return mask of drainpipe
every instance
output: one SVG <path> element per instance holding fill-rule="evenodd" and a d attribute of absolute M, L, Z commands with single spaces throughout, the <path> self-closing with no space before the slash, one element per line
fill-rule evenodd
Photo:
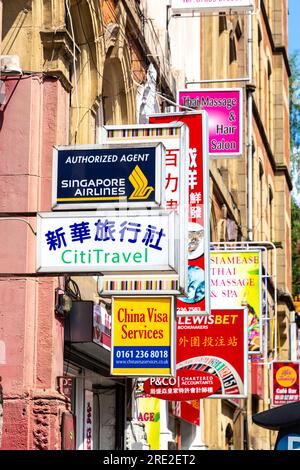
<path fill-rule="evenodd" d="M 253 238 L 253 141 L 253 126 L 252 122 L 253 116 L 253 93 L 255 89 L 252 84 L 253 72 L 252 73 L 253 61 L 253 36 L 252 29 L 253 25 L 252 20 L 252 16 L 251 11 L 248 16 L 248 71 L 249 85 L 247 86 L 248 96 L 248 141 L 247 145 L 248 155 L 248 208 L 247 231 L 247 240 L 252 242 Z"/>

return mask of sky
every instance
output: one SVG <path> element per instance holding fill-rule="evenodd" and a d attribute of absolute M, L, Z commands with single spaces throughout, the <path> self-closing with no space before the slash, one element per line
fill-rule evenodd
<path fill-rule="evenodd" d="M 300 34 L 299 30 L 300 16 L 300 0 L 288 0 L 288 7 L 289 13 L 288 20 L 289 34 L 288 38 L 289 46 L 289 53 L 294 51 L 299 50 L 299 56 L 300 54 Z"/>

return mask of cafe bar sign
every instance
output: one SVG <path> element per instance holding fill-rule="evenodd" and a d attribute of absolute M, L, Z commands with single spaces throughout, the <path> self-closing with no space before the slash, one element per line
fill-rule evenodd
<path fill-rule="evenodd" d="M 68 212 L 52 213 L 38 213 L 37 218 L 37 262 L 36 271 L 49 273 L 78 272 L 102 273 L 135 272 L 156 272 L 165 271 L 171 273 L 178 273 L 179 267 L 179 257 L 177 256 L 179 239 L 178 215 L 173 211 L 153 211 L 108 211 L 100 213 L 83 212 L 73 213 Z"/>
<path fill-rule="evenodd" d="M 172 0 L 171 6 L 173 13 L 185 13 L 199 11 L 199 12 L 212 11 L 217 11 L 221 12 L 233 10 L 234 11 L 249 11 L 253 10 L 254 6 L 254 0 Z"/>
<path fill-rule="evenodd" d="M 141 144 L 105 146 L 85 145 L 54 147 L 53 152 L 53 170 L 52 209 L 57 210 L 80 209 L 94 209 L 98 207 L 102 209 L 119 208 L 142 208 L 163 207 L 165 203 L 163 186 L 165 163 L 165 149 L 161 143 L 145 143 Z"/>

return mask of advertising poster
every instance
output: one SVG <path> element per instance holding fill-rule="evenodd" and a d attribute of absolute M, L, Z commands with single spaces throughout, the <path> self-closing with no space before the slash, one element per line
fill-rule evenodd
<path fill-rule="evenodd" d="M 184 369 L 201 371 L 216 375 L 220 381 L 220 388 L 216 393 L 210 396 L 210 398 L 242 398 L 247 396 L 247 361 L 248 357 L 247 344 L 247 310 L 243 308 L 224 309 L 212 310 L 210 316 L 199 316 L 177 317 L 177 354 L 176 369 Z"/>
<path fill-rule="evenodd" d="M 150 397 L 143 391 L 143 386 L 141 382 L 138 390 L 135 394 L 137 409 L 137 416 L 138 420 L 144 424 L 145 428 L 145 432 L 147 437 L 147 441 L 150 447 L 150 450 L 160 450 L 160 401 L 158 398 Z"/>
<path fill-rule="evenodd" d="M 228 157 L 241 156 L 243 153 L 243 98 L 242 89 L 233 89 L 216 88 L 212 89 L 202 89 L 197 91 L 185 90 L 179 91 L 178 102 L 182 105 L 197 110 L 204 110 L 208 113 L 209 121 L 209 152 L 210 156 L 221 157 Z"/>
<path fill-rule="evenodd" d="M 144 143 L 143 145 L 127 146 L 86 146 L 78 145 L 74 147 L 70 146 L 54 147 L 53 152 L 53 180 L 52 203 L 54 209 L 68 209 L 107 208 L 122 207 L 122 202 L 128 207 L 156 207 L 164 205 L 164 189 L 161 183 L 163 178 L 165 166 L 164 155 L 164 147 L 160 144 L 150 144 Z"/>
<path fill-rule="evenodd" d="M 197 11 L 203 12 L 208 11 L 217 11 L 222 12 L 230 10 L 238 10 L 251 11 L 254 7 L 254 0 L 171 0 L 171 5 L 173 13 L 183 13 Z"/>
<path fill-rule="evenodd" d="M 209 180 L 208 157 L 207 149 L 208 145 L 208 128 L 207 113 L 204 111 L 201 112 L 159 114 L 148 117 L 151 124 L 167 123 L 179 121 L 187 125 L 189 129 L 189 147 L 188 160 L 189 164 L 188 175 L 188 187 L 189 191 L 188 200 L 188 281 L 187 296 L 178 298 L 177 301 L 177 314 L 183 315 L 202 314 L 209 313 L 210 309 L 209 282 L 210 277 L 209 266 L 209 236 L 210 232 L 209 221 L 209 198 L 208 194 Z"/>
<path fill-rule="evenodd" d="M 281 362 L 272 362 L 272 376 L 273 386 L 272 403 L 274 406 L 283 405 L 290 403 L 296 402 L 300 400 L 300 390 L 299 379 L 300 375 L 299 362 L 285 361 Z"/>
<path fill-rule="evenodd" d="M 211 269 L 211 277 L 210 281 L 211 289 L 211 309 L 238 307 L 247 307 L 248 311 L 248 348 L 250 354 L 260 353 L 262 348 L 262 281 L 261 252 L 257 251 L 239 251 L 211 251 L 210 255 Z"/>
<path fill-rule="evenodd" d="M 57 273 L 66 272 L 116 272 L 149 271 L 153 272 L 168 271 L 179 272 L 179 261 L 176 251 L 178 239 L 178 226 L 175 212 L 158 210 L 149 212 L 141 210 L 133 211 L 108 211 L 101 213 L 82 212 L 38 213 L 37 218 L 37 272 L 53 272 Z"/>
<path fill-rule="evenodd" d="M 111 375 L 134 376 L 170 376 L 175 374 L 175 359 L 174 355 L 175 347 L 174 341 L 175 329 L 175 314 L 173 297 L 162 296 L 160 297 L 146 297 L 112 297 L 112 340 Z"/>

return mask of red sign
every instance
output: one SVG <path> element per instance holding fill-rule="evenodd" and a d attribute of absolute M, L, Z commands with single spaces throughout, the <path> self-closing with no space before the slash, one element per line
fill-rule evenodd
<path fill-rule="evenodd" d="M 273 380 L 273 388 L 272 401 L 273 405 L 282 405 L 298 401 L 300 400 L 299 369 L 299 362 L 284 361 L 286 362 L 273 362 L 272 374 Z"/>
<path fill-rule="evenodd" d="M 255 395 L 261 399 L 264 399 L 264 367 L 261 363 L 252 362 L 251 365 L 251 376 L 252 394 Z"/>
<path fill-rule="evenodd" d="M 170 402 L 170 412 L 172 415 L 190 423 L 196 426 L 200 426 L 200 400 L 193 400 L 189 402 L 181 402 L 183 401 Z"/>
<path fill-rule="evenodd" d="M 208 132 L 207 117 L 206 112 L 182 113 L 154 115 L 149 118 L 149 124 L 179 122 L 183 122 L 188 126 L 190 139 L 189 154 L 189 222 L 188 265 L 188 295 L 177 299 L 177 312 L 187 314 L 185 313 L 194 314 L 201 312 L 209 312 L 209 269 L 204 267 L 209 265 L 209 201 L 208 192 L 209 180 L 208 157 Z"/>
<path fill-rule="evenodd" d="M 187 401 L 207 397 L 217 391 L 220 387 L 220 381 L 218 377 L 209 373 L 190 370 L 177 370 L 176 377 L 158 378 L 149 378 L 144 384 L 144 389 L 147 394 L 165 400 L 172 400 Z"/>
<path fill-rule="evenodd" d="M 217 376 L 220 380 L 221 386 L 217 393 L 212 396 L 215 398 L 229 398 L 233 397 L 240 398 L 247 397 L 247 310 L 243 308 L 234 308 L 236 309 L 216 310 L 212 310 L 210 316 L 190 316 L 177 318 L 177 369 L 183 369 L 196 370 L 200 372 L 210 373 Z"/>

